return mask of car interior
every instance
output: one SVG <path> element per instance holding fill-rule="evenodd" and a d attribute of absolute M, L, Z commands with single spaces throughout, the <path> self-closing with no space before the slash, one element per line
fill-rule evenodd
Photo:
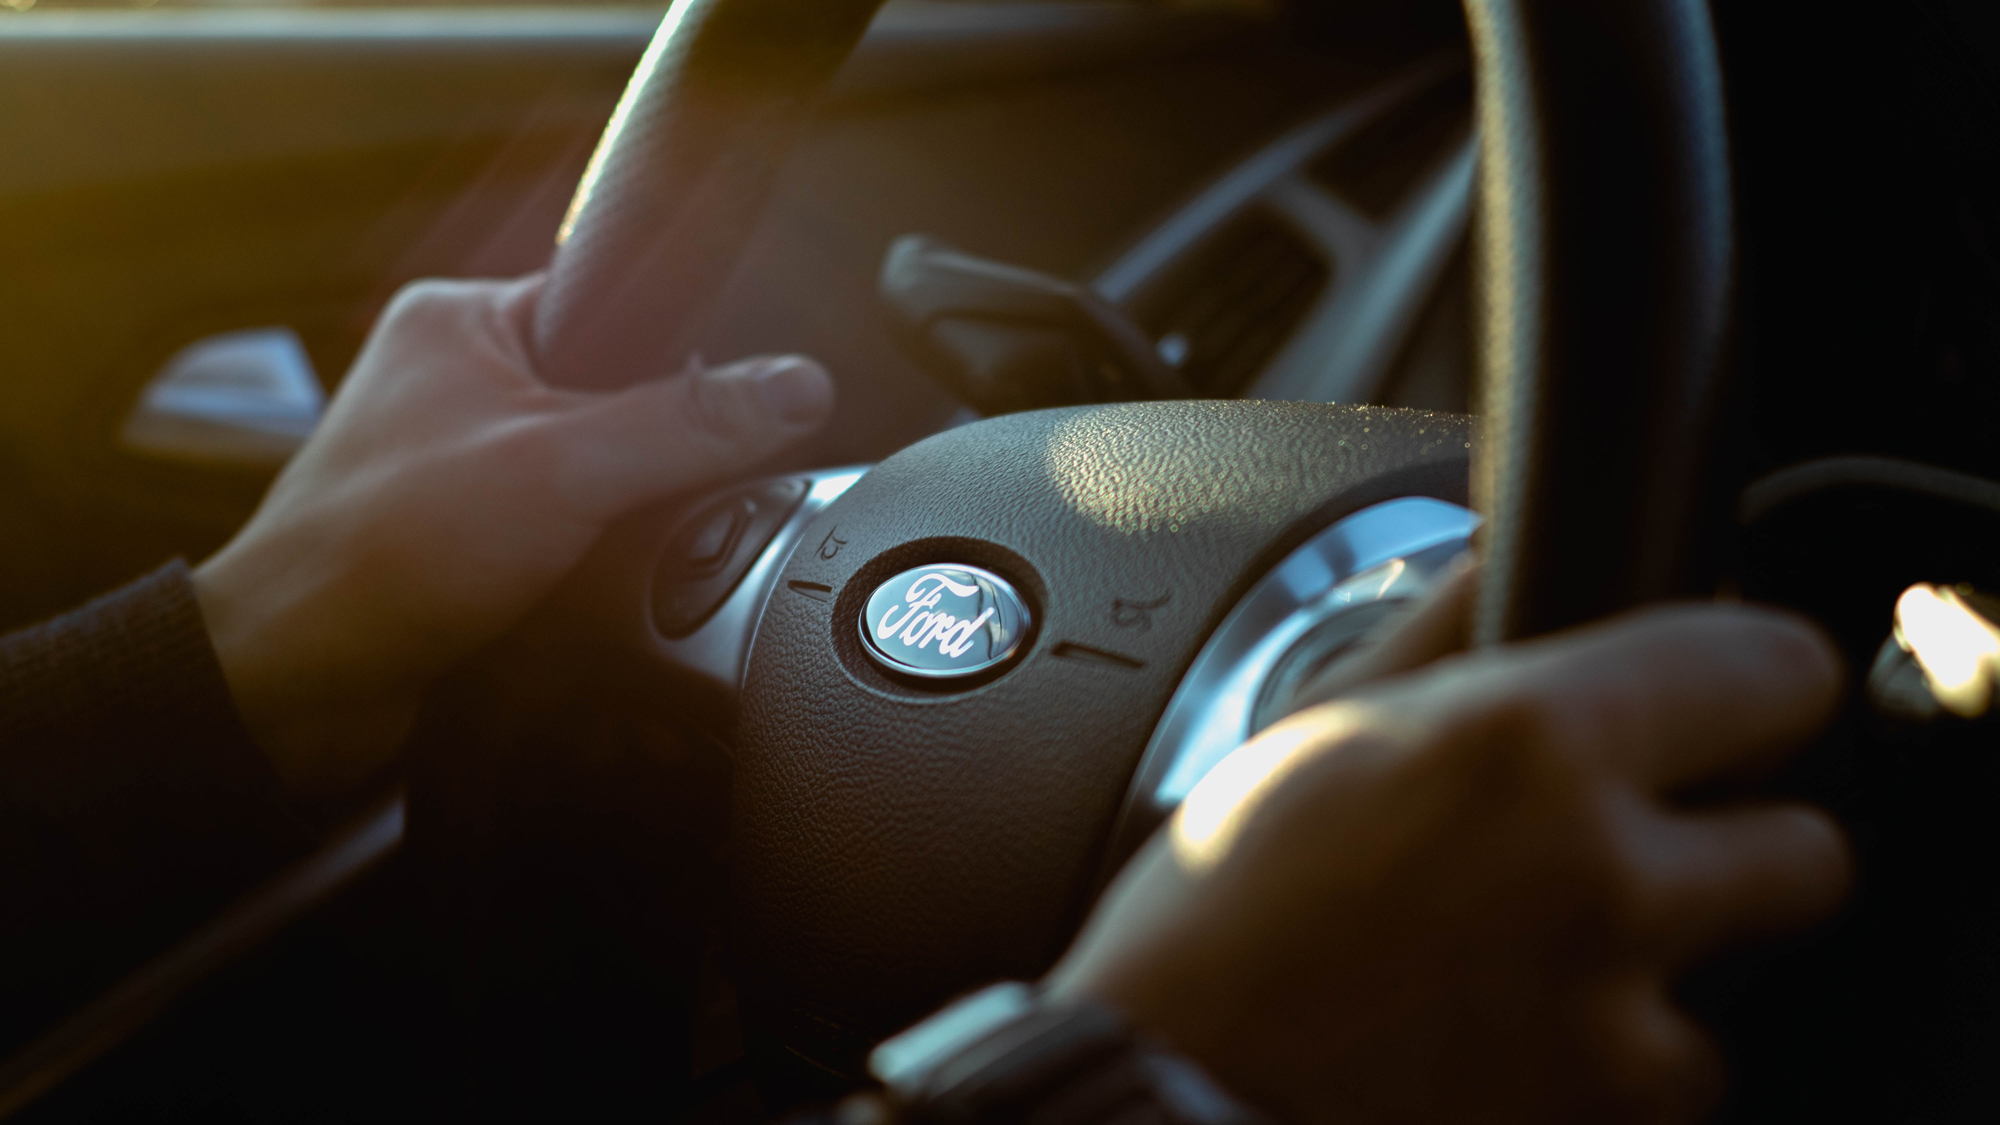
<path fill-rule="evenodd" d="M 1725 1120 L 1987 1121 L 2000 1099 L 2000 958 L 1991 725 L 1892 699 L 1897 595 L 1917 581 L 2000 594 L 2000 9 L 1968 0 L 1409 0 L 707 0 L 661 7 L 7 3 L 0 15 L 0 535 L 0 626 L 23 626 L 226 541 L 308 434 L 386 301 L 412 279 L 551 273 L 539 338 L 559 384 L 606 388 L 752 353 L 812 354 L 840 387 L 833 420 L 745 480 L 639 512 L 616 527 L 498 660 L 439 685 L 386 796 L 282 888 L 204 910 L 210 929 L 92 936 L 37 1004 L 1 1016 L 0 1113 L 25 1121 L 363 1121 L 553 1116 L 749 1125 L 852 1089 L 870 1046 L 975 986 L 1046 971 L 1110 878 L 1205 772 L 1476 543 L 1487 560 L 1483 636 L 1525 638 L 1661 598 L 1726 596 L 1787 605 L 1821 622 L 1848 658 L 1853 698 L 1838 728 L 1764 789 L 1808 795 L 1839 813 L 1862 859 L 1857 899 L 1824 933 L 1704 967 L 1683 998 L 1716 1025 L 1735 1076 Z M 886 649 L 878 593 L 938 567 L 996 582 L 1017 614 L 970 671 Z"/>

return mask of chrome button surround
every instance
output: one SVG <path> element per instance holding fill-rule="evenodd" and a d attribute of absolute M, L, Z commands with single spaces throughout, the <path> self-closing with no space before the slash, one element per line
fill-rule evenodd
<path fill-rule="evenodd" d="M 1032 621 L 1026 603 L 1010 584 L 989 570 L 961 564 L 937 564 L 904 571 L 875 588 L 857 621 L 866 652 L 881 666 L 897 674 L 930 679 L 951 679 L 976 675 L 1007 663 L 1018 651 Z"/>
<path fill-rule="evenodd" d="M 1115 865 L 1137 848 L 1210 770 L 1267 723 L 1290 672 L 1310 673 L 1312 664 L 1339 655 L 1333 646 L 1359 637 L 1329 637 L 1348 617 L 1386 602 L 1408 600 L 1426 591 L 1470 544 L 1481 517 L 1462 506 L 1424 497 L 1406 497 L 1380 503 L 1347 516 L 1303 544 L 1256 583 L 1209 638 L 1166 708 L 1128 790 L 1107 858 Z"/>

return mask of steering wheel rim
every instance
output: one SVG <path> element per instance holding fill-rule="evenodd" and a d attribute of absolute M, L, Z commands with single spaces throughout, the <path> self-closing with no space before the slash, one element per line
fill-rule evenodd
<path fill-rule="evenodd" d="M 882 0 L 675 0 L 638 64 L 588 165 L 559 231 L 531 333 L 541 376 L 552 385 L 585 389 L 611 389 L 680 370 L 699 324 L 761 217 L 770 188 L 816 102 L 865 31 Z"/>
<path fill-rule="evenodd" d="M 1715 419 L 1724 389 L 1734 255 L 1727 141 L 1717 49 L 1702 0 L 1469 0 L 1484 145 L 1481 222 L 1476 236 L 1484 439 L 1472 479 L 1487 525 L 1479 637 L 1486 644 L 1543 632 L 1700 587 L 1706 573 Z M 1099 409 L 1089 418 L 998 419 L 930 440 L 885 463 L 808 527 L 805 542 L 852 544 L 846 557 L 793 555 L 765 614 L 746 679 L 738 767 L 739 958 L 752 968 L 808 963 L 822 978 L 853 967 L 804 953 L 816 932 L 782 916 L 809 883 L 839 878 L 841 848 L 925 849 L 921 831 L 883 834 L 852 810 L 814 808 L 832 798 L 908 808 L 923 732 L 978 741 L 963 713 L 1001 697 L 1014 670 L 965 694 L 959 720 L 850 658 L 857 587 L 912 566 L 963 564 L 994 569 L 1032 596 L 1044 641 L 1076 635 L 1034 549 L 944 517 L 952 498 L 923 489 L 947 479 L 963 486 L 951 455 L 992 437 L 1053 457 L 1068 433 L 1176 429 L 1227 474 L 1230 425 L 1176 403 Z M 566 221 L 534 335 L 549 380 L 564 386 L 607 387 L 668 372 L 749 234 L 792 138 L 878 5 L 878 0 L 678 0 L 618 108 Z M 1463 502 L 1462 427 L 1452 424 L 1446 453 L 1317 475 L 1296 458 L 1277 474 L 1315 498 L 1268 511 L 1270 524 L 1220 555 L 1192 556 L 1222 572 L 1181 627 L 1180 649 L 1136 662 L 1177 669 L 1247 583 L 1310 533 L 1395 489 Z M 862 1015 L 810 996 L 745 995 L 758 1035 L 831 1071 L 855 1069 L 854 1045 L 941 997 L 931 978 Z M 1333 459 L 1351 444 L 1367 450 L 1366 415 L 1286 416 L 1288 452 Z M 1055 953 L 1049 921 L 1021 959 L 979 960 L 967 972 L 1013 971 Z M 1084 881 L 1066 891 L 1038 887 L 1043 918 L 1080 919 Z M 923 519 L 868 518 L 890 504 L 882 480 L 898 480 Z M 905 714 L 918 729 L 885 752 L 840 740 L 880 736 Z M 865 762 L 852 774 L 807 778 L 805 763 L 834 761 L 844 748 Z M 853 1023 L 828 1051 L 807 1050 L 786 1035 Z M 787 840 L 824 852 L 806 873 L 785 870 Z M 827 692 L 848 693 L 867 714 L 817 705 Z M 1165 693 L 1125 699 L 1158 715 Z M 860 909 L 897 899 L 849 890 Z M 871 877 L 878 883 L 911 875 L 893 862 Z M 844 937 L 868 945 L 870 931 L 849 926 Z M 873 932 L 902 923 L 892 910 Z M 1020 467 L 995 463 L 993 480 Z M 1258 412 L 1236 403 L 1238 422 Z"/>
<path fill-rule="evenodd" d="M 1475 236 L 1484 435 L 1474 477 L 1475 506 L 1486 516 L 1482 586 L 1475 636 L 1488 644 L 1560 629 L 1641 604 L 1701 591 L 1712 579 L 1718 528 L 1726 515 L 1715 442 L 1726 383 L 1734 304 L 1735 237 L 1729 148 L 1719 49 L 1704 0 L 1465 0 L 1475 53 L 1482 146 L 1480 221 Z"/>

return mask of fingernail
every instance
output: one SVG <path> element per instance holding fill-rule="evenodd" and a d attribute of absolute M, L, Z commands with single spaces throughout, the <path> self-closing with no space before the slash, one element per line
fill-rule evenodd
<path fill-rule="evenodd" d="M 756 376 L 759 393 L 767 409 L 785 424 L 796 427 L 814 425 L 823 420 L 830 411 L 833 399 L 833 390 L 830 379 L 818 366 L 801 360 L 785 360 L 774 363 Z"/>

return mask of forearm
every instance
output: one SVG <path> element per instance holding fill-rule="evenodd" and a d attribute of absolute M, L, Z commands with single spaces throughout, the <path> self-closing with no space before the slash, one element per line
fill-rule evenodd
<path fill-rule="evenodd" d="M 159 950 L 311 844 L 311 832 L 287 810 L 275 773 L 243 728 L 214 655 L 184 567 L 175 564 L 82 609 L 37 627 L 0 638 L 0 903 L 0 1043 L 12 1044 Z"/>

